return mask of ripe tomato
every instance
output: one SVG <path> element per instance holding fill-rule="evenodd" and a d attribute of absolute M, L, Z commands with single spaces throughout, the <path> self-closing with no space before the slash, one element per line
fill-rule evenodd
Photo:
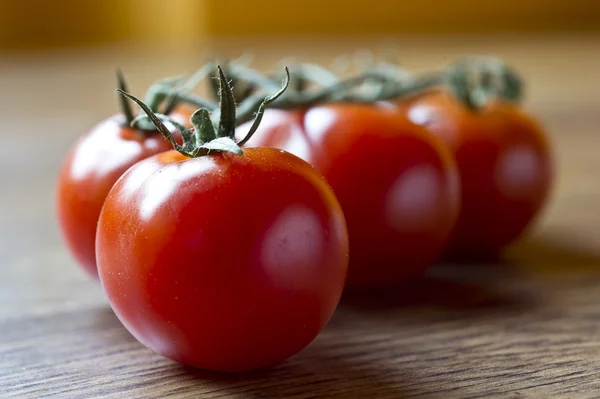
<path fill-rule="evenodd" d="M 398 113 L 396 109 L 388 104 L 366 105 L 335 104 L 294 111 L 267 110 L 260 127 L 247 145 L 275 147 L 291 152 L 309 162 L 321 172 L 333 189 L 340 202 L 347 221 L 350 243 L 350 262 L 346 286 L 365 288 L 397 283 L 416 276 L 434 261 L 443 250 L 458 213 L 460 199 L 458 175 L 450 153 L 440 141 Z M 247 130 L 246 126 L 240 128 L 241 133 Z"/>
<path fill-rule="evenodd" d="M 197 109 L 186 104 L 179 104 L 169 115 L 169 117 L 176 122 L 182 125 L 187 127 L 191 127 L 190 120 L 191 116 Z"/>
<path fill-rule="evenodd" d="M 172 145 L 150 124 L 148 129 L 144 130 L 130 128 L 130 123 L 135 117 L 127 100 L 123 98 L 121 103 L 122 113 L 111 117 L 98 124 L 89 132 L 81 137 L 70 149 L 60 169 L 57 190 L 57 211 L 59 224 L 64 240 L 79 264 L 94 278 L 98 278 L 95 255 L 95 237 L 98 218 L 105 198 L 112 186 L 127 169 L 137 162 L 152 155 L 172 149 Z M 155 108 L 163 107 L 166 97 L 159 91 L 169 89 L 183 78 L 170 78 L 156 83 L 149 88 L 147 94 Z M 191 107 L 186 105 L 178 105 L 169 115 L 175 122 L 185 126 L 190 126 Z M 126 82 L 121 72 L 117 70 L 118 85 L 121 89 L 126 90 Z M 181 136 L 176 132 L 176 141 L 181 142 Z"/>
<path fill-rule="evenodd" d="M 107 119 L 96 126 L 88 133 L 80 138 L 69 151 L 60 170 L 57 191 L 57 210 L 59 223 L 65 242 L 80 265 L 92 276 L 97 278 L 95 250 L 95 234 L 99 215 L 106 196 L 113 185 L 122 174 L 135 163 L 152 155 L 172 149 L 172 145 L 157 132 L 148 134 L 127 126 L 124 115 L 118 115 Z"/>
<path fill-rule="evenodd" d="M 472 111 L 463 106 L 448 93 L 437 90 L 403 103 L 403 111 L 413 122 L 423 126 L 430 132 L 436 135 L 448 145 L 455 155 L 461 178 L 462 196 L 462 206 L 458 222 L 454 232 L 450 252 L 462 254 L 497 255 L 502 249 L 519 237 L 539 212 L 548 197 L 552 179 L 552 163 L 550 146 L 544 133 L 535 121 L 515 106 L 505 102 L 495 101 L 479 111 Z"/>
<path fill-rule="evenodd" d="M 216 153 L 191 159 L 175 151 L 159 154 L 137 163 L 122 176 L 109 193 L 99 219 L 96 246 L 100 279 L 112 306 L 120 320 L 139 341 L 157 353 L 187 365 L 218 371 L 239 371 L 265 367 L 282 361 L 298 352 L 314 339 L 333 314 L 341 295 L 347 270 L 348 252 L 347 232 L 342 211 L 333 193 L 325 181 L 309 164 L 290 154 L 275 148 L 246 149 L 243 155 Z"/>

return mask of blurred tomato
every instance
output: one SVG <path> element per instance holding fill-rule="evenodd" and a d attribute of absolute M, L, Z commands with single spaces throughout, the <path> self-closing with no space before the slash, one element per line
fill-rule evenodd
<path fill-rule="evenodd" d="M 106 196 L 113 185 L 126 170 L 137 162 L 152 155 L 173 149 L 172 145 L 156 131 L 142 131 L 128 127 L 124 115 L 116 115 L 101 122 L 76 142 L 67 154 L 60 170 L 57 188 L 57 206 L 58 220 L 64 240 L 77 261 L 92 277 L 97 278 L 95 251 L 95 240 L 98 218 Z"/>
<path fill-rule="evenodd" d="M 460 173 L 462 192 L 462 206 L 458 222 L 453 235 L 450 251 L 464 255 L 496 255 L 505 247 L 519 237 L 540 211 L 548 197 L 552 181 L 552 164 L 551 151 L 547 136 L 537 123 L 516 106 L 505 102 L 495 101 L 477 111 L 464 107 L 447 92 L 438 91 L 425 94 L 410 101 L 401 102 L 403 112 L 413 122 L 422 126 L 445 142 L 454 153 Z"/>
<path fill-rule="evenodd" d="M 414 277 L 436 260 L 444 248 L 459 211 L 459 187 L 458 175 L 452 156 L 442 142 L 415 124 L 388 104 L 365 105 L 335 104 L 294 111 L 267 110 L 260 128 L 247 145 L 275 147 L 291 152 L 315 166 L 329 182 L 340 202 L 347 221 L 350 243 L 350 260 L 347 286 L 367 288 L 398 283 Z M 247 125 L 238 130 L 243 133 L 249 129 Z"/>
<path fill-rule="evenodd" d="M 186 127 L 191 128 L 192 126 L 190 122 L 191 115 L 198 109 L 190 105 L 184 104 L 179 104 L 169 115 L 169 117 L 176 122 Z"/>

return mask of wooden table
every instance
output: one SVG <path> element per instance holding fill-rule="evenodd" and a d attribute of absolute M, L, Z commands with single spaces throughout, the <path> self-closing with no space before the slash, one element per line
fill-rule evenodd
<path fill-rule="evenodd" d="M 0 397 L 143 397 L 306 398 L 497 397 L 501 398 L 592 397 L 600 394 L 600 82 L 600 37 L 554 37 L 452 38 L 396 38 L 405 65 L 418 69 L 435 67 L 462 53 L 488 53 L 500 55 L 522 71 L 529 83 L 526 107 L 544 122 L 556 146 L 559 168 L 553 199 L 530 235 L 507 252 L 505 260 L 497 264 L 449 265 L 432 269 L 426 277 L 388 298 L 369 297 L 345 299 L 326 329 L 310 346 L 289 361 L 266 372 L 242 375 L 220 375 L 187 369 L 151 353 L 128 334 L 111 311 L 99 285 L 89 280 L 73 261 L 60 240 L 55 221 L 53 192 L 58 164 L 75 137 L 116 109 L 113 70 L 118 64 L 130 77 L 133 92 L 139 94 L 153 78 L 195 69 L 202 57 L 196 46 L 186 45 L 153 56 L 148 46 L 128 46 L 37 54 L 6 55 L 1 58 L 0 238 Z M 377 45 L 379 38 L 320 40 L 221 40 L 222 51 L 235 57 L 244 46 L 255 50 L 258 65 L 268 65 L 277 57 L 297 54 L 319 62 L 338 52 Z"/>

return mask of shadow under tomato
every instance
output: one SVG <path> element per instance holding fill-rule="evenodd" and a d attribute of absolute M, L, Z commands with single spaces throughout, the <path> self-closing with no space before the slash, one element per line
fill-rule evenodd
<path fill-rule="evenodd" d="M 340 303 L 341 307 L 346 307 L 367 310 L 398 308 L 433 308 L 441 310 L 488 309 L 514 308 L 523 305 L 523 301 L 530 303 L 529 299 L 523 298 L 508 297 L 492 287 L 479 282 L 457 280 L 455 275 L 453 278 L 436 275 L 437 273 L 430 273 L 408 283 L 377 292 L 361 291 L 350 291 L 345 293 Z M 437 268 L 430 271 L 438 272 Z"/>
<path fill-rule="evenodd" d="M 528 279 L 528 275 L 518 268 L 513 267 L 510 259 L 488 260 L 469 263 L 453 263 L 434 265 L 418 278 L 400 285 L 371 291 L 346 290 L 341 300 L 339 310 L 345 313 L 348 317 L 335 319 L 331 322 L 346 324 L 346 328 L 350 328 L 349 320 L 370 320 L 380 326 L 404 328 L 411 326 L 418 329 L 435 332 L 434 323 L 452 321 L 473 322 L 484 320 L 488 322 L 529 312 L 537 306 L 540 300 L 539 289 L 536 281 Z"/>
<path fill-rule="evenodd" d="M 581 243 L 567 240 L 559 236 L 554 237 L 548 235 L 526 238 L 516 243 L 499 257 L 455 257 L 445 263 L 431 267 L 424 275 L 407 283 L 382 290 L 378 289 L 371 292 L 346 290 L 341 302 L 341 308 L 372 311 L 399 308 L 399 315 L 403 309 L 434 309 L 439 312 L 462 311 L 461 316 L 474 316 L 480 311 L 487 317 L 490 312 L 519 312 L 535 307 L 541 283 L 552 280 L 552 276 L 582 278 L 600 274 L 600 251 L 595 252 Z"/>
<path fill-rule="evenodd" d="M 206 371 L 184 366 L 154 354 L 134 339 L 121 324 L 110 308 L 98 308 L 93 311 L 85 324 L 87 334 L 95 336 L 94 344 L 102 348 L 119 348 L 118 359 L 113 361 L 108 370 L 117 380 L 120 373 L 142 375 L 148 370 L 136 370 L 139 364 L 143 365 L 143 369 L 148 369 L 149 365 L 155 378 L 141 378 L 135 381 L 130 388 L 147 390 L 162 389 L 164 384 L 172 384 L 172 389 L 168 392 L 198 397 L 205 395 L 213 397 L 234 398 L 242 397 L 275 398 L 314 398 L 321 397 L 344 398 L 370 397 L 375 398 L 403 398 L 409 396 L 409 392 L 401 387 L 410 385 L 410 375 L 406 379 L 398 378 L 398 374 L 407 374 L 411 370 L 387 370 L 381 365 L 372 365 L 345 357 L 346 351 L 340 352 L 330 331 L 330 338 L 319 337 L 297 355 L 282 363 L 266 369 L 241 373 L 226 373 Z M 111 386 L 99 387 L 99 392 L 110 390 Z M 412 388 L 410 394 L 422 393 L 416 388 Z M 388 377 L 393 371 L 394 379 Z M 96 336 L 99 331 L 103 332 L 100 336 Z M 94 373 L 102 371 L 95 368 Z M 113 349 L 105 349 L 109 352 Z M 425 398 L 429 396 L 419 395 Z"/>
<path fill-rule="evenodd" d="M 498 265 L 498 266 L 506 264 L 508 261 L 504 254 L 497 254 L 475 253 L 446 253 L 441 261 L 443 264 L 462 265 Z"/>

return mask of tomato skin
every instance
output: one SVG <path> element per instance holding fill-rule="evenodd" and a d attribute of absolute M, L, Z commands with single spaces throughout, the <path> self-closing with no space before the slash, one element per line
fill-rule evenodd
<path fill-rule="evenodd" d="M 107 198 L 100 217 L 96 245 L 100 278 L 115 313 L 131 333 L 142 343 L 157 353 L 183 364 L 214 371 L 242 371 L 266 367 L 280 362 L 295 354 L 312 341 L 331 317 L 339 301 L 347 272 L 348 240 L 343 213 L 329 186 L 309 164 L 288 153 L 273 148 L 245 149 L 244 155 L 218 154 L 191 159 L 172 151 L 149 158 L 135 165 L 116 183 Z"/>
<path fill-rule="evenodd" d="M 470 111 L 447 93 L 439 91 L 426 94 L 404 104 L 403 110 L 413 122 L 423 126 L 444 141 L 454 152 L 461 177 L 462 197 L 462 208 L 449 251 L 453 255 L 475 255 L 494 256 L 520 236 L 537 216 L 548 198 L 553 178 L 551 150 L 547 137 L 539 125 L 516 106 L 498 101 L 490 104 L 480 111 Z"/>
<path fill-rule="evenodd" d="M 172 149 L 172 145 L 158 133 L 150 135 L 143 135 L 139 132 L 123 125 L 124 117 L 116 115 L 98 124 L 87 134 L 81 137 L 70 149 L 60 169 L 57 190 L 57 212 L 59 224 L 65 242 L 77 261 L 88 274 L 97 279 L 95 252 L 95 238 L 98 219 L 105 198 L 112 186 L 127 169 L 137 162 L 152 155 Z"/>
<path fill-rule="evenodd" d="M 186 127 L 191 128 L 193 127 L 190 121 L 192 114 L 198 109 L 194 107 L 186 104 L 179 104 L 169 115 L 169 117 L 180 124 Z"/>
<path fill-rule="evenodd" d="M 247 145 L 276 147 L 291 152 L 309 162 L 321 172 L 333 189 L 340 202 L 347 221 L 350 240 L 350 263 L 346 286 L 353 288 L 369 288 L 396 284 L 415 277 L 436 260 L 443 250 L 456 219 L 460 202 L 458 175 L 451 155 L 442 143 L 398 113 L 396 108 L 381 104 L 369 105 L 336 104 L 289 112 L 278 110 L 267 110 L 260 128 Z"/>

